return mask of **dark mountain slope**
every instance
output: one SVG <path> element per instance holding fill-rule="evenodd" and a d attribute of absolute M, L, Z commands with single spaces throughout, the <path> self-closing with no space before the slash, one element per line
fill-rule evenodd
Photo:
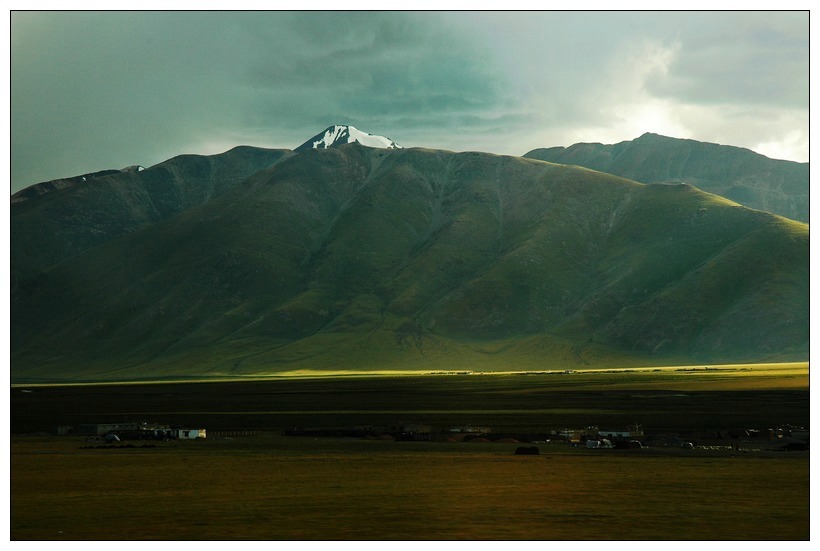
<path fill-rule="evenodd" d="M 587 364 L 618 365 L 805 357 L 808 350 L 808 226 L 745 208 L 687 185 L 649 186 L 589 170 L 512 157 L 415 149 L 379 150 L 353 144 L 326 150 L 309 150 L 288 157 L 231 188 L 221 196 L 63 262 L 27 280 L 12 295 L 12 378 L 108 378 L 262 374 L 296 370 L 483 369 L 564 368 Z"/>
<path fill-rule="evenodd" d="M 596 143 L 579 143 L 566 148 L 556 147 L 532 150 L 525 157 L 558 163 L 576 165 L 617 175 L 645 183 L 685 182 L 709 192 L 723 196 L 749 207 L 774 213 L 804 222 L 809 221 L 809 164 L 771 159 L 746 149 L 686 139 L 678 139 L 647 133 L 634 140 L 611 145 Z"/>
<path fill-rule="evenodd" d="M 13 285 L 29 275 L 113 239 L 132 232 L 219 196 L 238 182 L 279 160 L 291 152 L 284 150 L 270 150 L 248 147 L 237 147 L 223 154 L 211 156 L 182 155 L 144 170 L 106 171 L 32 186 L 11 196 L 11 260 Z"/>

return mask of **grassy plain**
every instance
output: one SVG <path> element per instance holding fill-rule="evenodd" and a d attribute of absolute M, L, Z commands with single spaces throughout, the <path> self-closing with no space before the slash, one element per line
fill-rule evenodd
<path fill-rule="evenodd" d="M 767 444 L 750 450 L 586 450 L 557 443 L 539 444 L 541 456 L 514 456 L 515 443 L 413 442 L 280 436 L 282 429 L 423 423 L 443 428 L 468 424 L 491 426 L 495 435 L 594 425 L 615 429 L 637 422 L 649 433 L 675 432 L 693 437 L 717 430 L 810 424 L 807 365 L 721 366 L 566 373 L 382 377 L 286 378 L 260 381 L 15 387 L 11 390 L 11 539 L 119 540 L 166 539 L 334 540 L 437 539 L 485 540 L 580 539 L 665 540 L 809 539 L 809 452 L 767 451 Z M 143 420 L 207 428 L 214 435 L 221 430 L 254 429 L 262 432 L 255 436 L 158 443 L 151 448 L 87 449 L 82 436 L 52 437 L 56 425 Z"/>
<path fill-rule="evenodd" d="M 236 540 L 553 540 L 619 539 L 626 540 L 804 540 L 809 538 L 809 454 L 768 453 L 654 454 L 649 450 L 575 450 L 563 445 L 541 445 L 542 456 L 514 456 L 514 444 L 423 443 L 265 436 L 245 439 L 179 442 L 148 449 L 81 449 L 76 439 L 33 437 L 12 439 L 11 539 L 76 540 L 149 540 L 153 539 Z"/>

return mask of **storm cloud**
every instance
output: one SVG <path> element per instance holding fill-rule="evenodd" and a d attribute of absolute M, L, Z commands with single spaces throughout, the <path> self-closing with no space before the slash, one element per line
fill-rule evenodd
<path fill-rule="evenodd" d="M 273 12 L 11 12 L 11 192 L 40 181 L 137 164 L 148 166 L 182 153 L 213 154 L 240 144 L 291 149 L 330 124 L 350 124 L 369 132 L 387 136 L 403 145 L 521 155 L 532 149 L 588 141 L 608 143 L 633 139 L 646 132 L 748 147 L 771 157 L 808 161 L 809 116 L 809 12 Z"/>

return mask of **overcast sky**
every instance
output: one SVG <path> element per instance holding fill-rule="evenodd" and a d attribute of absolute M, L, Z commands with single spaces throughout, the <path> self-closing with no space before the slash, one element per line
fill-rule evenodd
<path fill-rule="evenodd" d="M 150 166 L 182 153 L 215 154 L 239 145 L 292 149 L 331 124 L 351 124 L 364 131 L 387 136 L 402 145 L 522 155 L 535 148 L 586 142 L 614 143 L 635 138 L 646 132 L 746 147 L 774 158 L 809 161 L 809 12 L 537 12 L 533 13 L 465 12 L 11 12 L 11 146 L 12 192 L 37 182 L 136 164 Z"/>

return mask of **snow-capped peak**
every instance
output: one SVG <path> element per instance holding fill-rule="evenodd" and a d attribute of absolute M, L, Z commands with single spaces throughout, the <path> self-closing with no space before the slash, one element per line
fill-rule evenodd
<path fill-rule="evenodd" d="M 375 148 L 390 149 L 398 149 L 402 147 L 397 144 L 388 138 L 363 132 L 352 126 L 346 125 L 335 125 L 329 127 L 324 131 L 297 147 L 296 150 L 311 149 L 323 149 L 343 144 L 356 142 L 364 146 Z"/>

